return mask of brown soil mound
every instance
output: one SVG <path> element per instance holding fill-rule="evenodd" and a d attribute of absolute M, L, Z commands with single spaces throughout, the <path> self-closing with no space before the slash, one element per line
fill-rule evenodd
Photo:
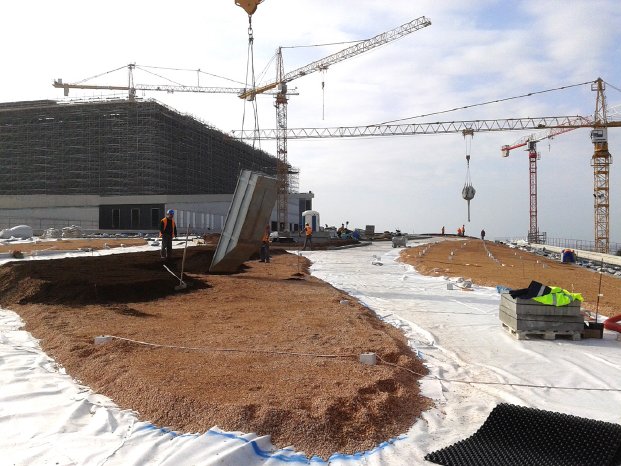
<path fill-rule="evenodd" d="M 21 304 L 33 303 L 56 304 L 88 304 L 139 301 L 148 301 L 169 295 L 179 283 L 163 266 L 159 251 L 137 253 L 97 257 L 71 258 L 41 261 L 14 262 L 5 267 L 0 268 L 0 304 L 8 305 L 14 302 Z M 185 267 L 185 272 L 196 272 L 203 273 L 208 269 L 214 251 L 188 248 Z M 179 276 L 180 270 L 180 260 L 178 258 L 167 266 Z M 185 281 L 199 288 L 205 287 L 205 283 L 188 277 Z M 128 261 L 125 256 L 132 257 Z"/>
<path fill-rule="evenodd" d="M 379 321 L 370 311 L 343 293 L 307 274 L 308 263 L 304 260 L 300 279 L 298 257 L 274 251 L 271 263 L 247 262 L 242 272 L 231 275 L 205 275 L 213 253 L 212 247 L 189 248 L 186 263 L 189 287 L 181 293 L 172 291 L 179 282 L 163 269 L 157 251 L 90 258 L 8 263 L 0 268 L 0 302 L 20 314 L 32 334 L 41 341 L 42 348 L 68 370 L 70 374 L 99 393 L 109 396 L 122 408 L 136 410 L 142 419 L 183 432 L 202 432 L 215 425 L 225 429 L 270 434 L 276 447 L 290 446 L 326 458 L 335 452 L 351 453 L 368 449 L 408 430 L 430 401 L 420 396 L 417 375 L 388 365 L 366 366 L 358 362 L 359 353 L 373 351 L 386 360 L 424 375 L 426 371 L 398 330 Z M 151 347 L 119 340 L 95 346 L 92 339 L 98 335 L 114 335 L 130 339 L 184 348 Z M 316 357 L 308 354 L 341 355 L 345 357 Z M 180 259 L 173 266 L 179 270 Z"/>
<path fill-rule="evenodd" d="M 565 264 L 537 255 L 500 244 L 484 242 L 488 249 L 499 263 L 488 256 L 482 241 L 474 239 L 461 239 L 444 241 L 403 251 L 401 257 L 403 261 L 414 266 L 419 273 L 429 275 L 470 278 L 474 283 L 485 286 L 503 285 L 513 289 L 526 288 L 532 280 L 548 285 L 561 287 L 571 291 L 581 293 L 584 299 L 583 309 L 595 311 L 599 286 L 600 274 L 576 265 Z M 601 282 L 601 294 L 599 308 L 600 314 L 611 316 L 621 314 L 621 281 L 617 278 L 603 274 Z M 418 256 L 423 247 L 428 251 L 422 256 Z M 449 260 L 451 252 L 455 253 Z"/>

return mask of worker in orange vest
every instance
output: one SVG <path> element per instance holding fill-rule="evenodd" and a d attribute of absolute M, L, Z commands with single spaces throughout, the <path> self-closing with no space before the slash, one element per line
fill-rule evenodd
<path fill-rule="evenodd" d="M 269 249 L 270 231 L 270 226 L 266 225 L 263 235 L 262 240 L 260 251 L 260 262 L 264 262 L 269 263 L 270 261 Z"/>
<path fill-rule="evenodd" d="M 161 258 L 164 260 L 168 260 L 172 259 L 172 241 L 173 237 L 177 237 L 177 230 L 174 218 L 174 209 L 169 209 L 166 213 L 165 217 L 161 219 L 159 228 L 161 240 Z"/>
<path fill-rule="evenodd" d="M 302 249 L 305 250 L 308 244 L 310 250 L 312 250 L 312 231 L 313 233 L 312 226 L 311 228 L 307 222 L 304 229 L 305 233 L 305 239 L 304 244 Z"/>
<path fill-rule="evenodd" d="M 457 231 L 457 235 L 460 236 L 462 236 L 462 228 L 460 227 L 458 227 Z"/>

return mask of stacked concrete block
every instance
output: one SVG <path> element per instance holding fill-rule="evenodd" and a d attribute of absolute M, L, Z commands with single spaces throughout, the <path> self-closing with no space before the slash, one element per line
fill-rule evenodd
<path fill-rule="evenodd" d="M 499 311 L 499 316 L 504 328 L 518 339 L 527 339 L 533 337 L 548 339 L 554 339 L 559 336 L 565 336 L 570 337 L 574 340 L 580 340 L 584 325 L 584 318 L 580 311 L 580 301 L 575 301 L 566 306 L 556 307 L 558 306 L 545 305 L 531 299 L 514 298 L 508 293 L 502 293 Z"/>

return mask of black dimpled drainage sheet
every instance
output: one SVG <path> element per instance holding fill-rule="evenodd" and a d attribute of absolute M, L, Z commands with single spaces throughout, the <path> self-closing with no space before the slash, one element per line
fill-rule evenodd
<path fill-rule="evenodd" d="M 482 426 L 470 437 L 447 447 L 428 454 L 425 459 L 434 463 L 449 466 L 621 466 L 621 425 L 588 419 L 565 414 L 517 406 L 503 403 L 496 406 Z"/>

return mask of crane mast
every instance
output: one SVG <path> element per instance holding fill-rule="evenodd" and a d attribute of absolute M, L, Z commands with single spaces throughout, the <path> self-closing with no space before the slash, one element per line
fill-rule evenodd
<path fill-rule="evenodd" d="M 277 217 L 278 231 L 289 231 L 288 222 L 289 176 L 289 167 L 287 159 L 287 104 L 288 100 L 287 93 L 287 82 L 281 81 L 278 87 L 278 92 L 275 97 L 277 132 L 276 138 L 277 154 L 277 184 L 278 188 L 277 201 Z M 282 56 L 282 48 L 278 49 L 276 64 L 277 70 L 277 81 L 283 78 L 284 66 Z"/>
<path fill-rule="evenodd" d="M 532 243 L 545 243 L 546 233 L 540 234 L 538 226 L 538 218 L 537 207 L 538 203 L 537 198 L 537 161 L 540 157 L 536 148 L 537 144 L 537 141 L 531 141 L 528 145 L 529 169 L 529 226 L 528 241 Z"/>
<path fill-rule="evenodd" d="M 594 153 L 591 160 L 594 174 L 594 210 L 595 248 L 597 252 L 609 253 L 609 174 L 612 157 L 608 149 L 607 130 L 608 126 L 605 95 L 605 85 L 602 79 L 598 78 L 592 85 L 592 90 L 597 92 L 593 129 L 591 133 L 591 139 L 594 146 Z"/>

